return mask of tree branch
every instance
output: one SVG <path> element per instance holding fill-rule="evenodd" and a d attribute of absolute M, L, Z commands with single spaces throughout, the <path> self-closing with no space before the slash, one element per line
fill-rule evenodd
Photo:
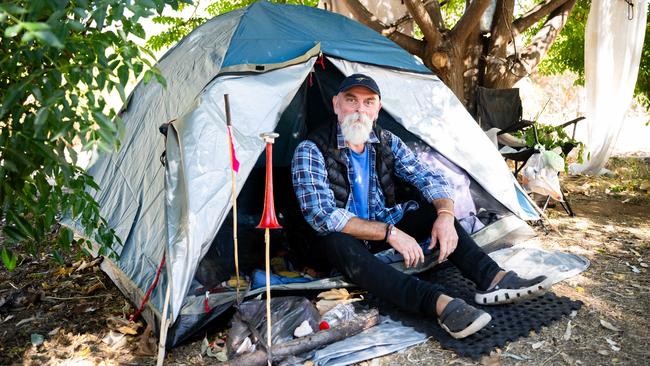
<path fill-rule="evenodd" d="M 507 55 L 508 45 L 513 41 L 514 33 L 511 25 L 514 9 L 514 0 L 498 0 L 496 5 L 492 25 L 488 53 L 491 57 L 495 57 L 505 59 Z"/>
<path fill-rule="evenodd" d="M 524 31 L 533 25 L 556 9 L 564 4 L 570 0 L 546 0 L 546 2 L 541 4 L 537 5 L 531 9 L 525 14 L 520 17 L 513 22 L 513 28 L 517 35 L 518 34 Z"/>
<path fill-rule="evenodd" d="M 386 25 L 386 26 L 388 29 L 393 28 L 397 28 L 403 24 L 404 23 L 408 22 L 413 21 L 413 20 L 412 16 L 408 13 L 407 13 L 400 18 L 396 20 L 392 23 Z"/>
<path fill-rule="evenodd" d="M 530 44 L 525 47 L 519 55 L 519 58 L 515 60 L 510 77 L 509 78 L 515 82 L 533 71 L 545 56 L 553 43 L 568 20 L 569 15 L 577 0 L 568 0 L 563 4 L 554 10 L 549 16 L 543 26 L 531 40 Z M 508 58 L 512 60 L 517 55 L 514 55 Z"/>
<path fill-rule="evenodd" d="M 434 25 L 441 31 L 447 29 L 443 20 L 440 8 L 441 6 L 438 0 L 428 0 L 424 2 L 424 6 L 426 10 Z"/>
<path fill-rule="evenodd" d="M 410 53 L 419 57 L 422 58 L 424 54 L 424 42 L 397 31 L 397 25 L 388 27 L 381 22 L 362 4 L 357 0 L 343 0 L 355 18 L 360 22 L 395 42 Z"/>
<path fill-rule="evenodd" d="M 450 40 L 452 44 L 461 44 L 465 42 L 468 37 L 479 25 L 481 17 L 488 6 L 491 0 L 473 0 L 465 12 L 461 17 L 457 23 L 452 29 L 450 35 Z"/>
<path fill-rule="evenodd" d="M 439 30 L 433 23 L 432 19 L 429 15 L 423 3 L 418 0 L 404 0 L 405 5 L 422 31 L 429 47 L 437 47 L 442 44 L 443 38 Z"/>

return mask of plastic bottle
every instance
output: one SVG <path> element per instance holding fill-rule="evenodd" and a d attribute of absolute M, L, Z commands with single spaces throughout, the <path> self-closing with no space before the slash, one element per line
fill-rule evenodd
<path fill-rule="evenodd" d="M 328 311 L 322 316 L 321 321 L 319 325 L 319 329 L 322 330 L 328 329 L 335 326 L 338 322 L 349 320 L 355 317 L 356 315 L 354 307 L 351 303 L 342 303 L 337 305 L 333 308 Z"/>

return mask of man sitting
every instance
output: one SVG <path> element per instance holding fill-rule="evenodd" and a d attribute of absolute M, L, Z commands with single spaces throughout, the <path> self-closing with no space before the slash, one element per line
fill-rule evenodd
<path fill-rule="evenodd" d="M 461 338 L 471 335 L 487 325 L 491 319 L 489 314 L 466 303 L 461 299 L 448 297 L 440 285 L 420 280 L 416 277 L 405 274 L 380 261 L 372 253 L 383 244 L 388 244 L 403 256 L 405 267 L 414 267 L 424 262 L 424 253 L 418 242 L 431 238 L 430 249 L 439 246 L 438 263 L 449 259 L 464 275 L 475 283 L 478 289 L 474 300 L 480 304 L 502 304 L 542 294 L 544 275 L 528 281 L 511 272 L 506 272 L 481 250 L 455 219 L 452 196 L 445 178 L 422 163 L 399 138 L 375 124 L 381 108 L 381 92 L 375 81 L 366 75 L 356 74 L 346 78 L 331 101 L 339 122 L 313 133 L 296 148 L 292 163 L 293 186 L 302 212 L 306 220 L 317 233 L 318 246 L 328 261 L 354 283 L 377 296 L 406 310 L 437 318 L 442 327 L 454 337 Z M 416 187 L 431 204 L 420 206 L 415 200 L 402 203 L 395 202 L 395 185 L 394 176 Z"/>

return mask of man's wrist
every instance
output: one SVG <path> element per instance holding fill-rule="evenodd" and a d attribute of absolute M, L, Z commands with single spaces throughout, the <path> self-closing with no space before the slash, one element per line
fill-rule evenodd
<path fill-rule="evenodd" d="M 385 235 L 383 239 L 383 241 L 385 244 L 388 240 L 391 228 L 391 224 L 386 224 L 385 233 Z"/>
<path fill-rule="evenodd" d="M 448 215 L 452 217 L 455 217 L 455 215 L 453 211 L 452 210 L 444 209 L 438 209 L 437 212 L 437 216 L 446 215 Z"/>
<path fill-rule="evenodd" d="M 384 243 L 388 243 L 389 240 L 391 236 L 395 235 L 397 232 L 395 226 L 391 224 L 387 224 L 386 229 L 386 231 L 384 239 Z"/>

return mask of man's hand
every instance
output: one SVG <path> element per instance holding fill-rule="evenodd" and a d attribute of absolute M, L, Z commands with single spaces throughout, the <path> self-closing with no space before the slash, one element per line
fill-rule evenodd
<path fill-rule="evenodd" d="M 388 243 L 403 256 L 405 268 L 415 267 L 419 264 L 424 262 L 424 255 L 422 249 L 414 238 L 399 229 L 395 228 L 397 234 L 389 236 Z"/>
<path fill-rule="evenodd" d="M 458 236 L 454 224 L 454 216 L 445 213 L 438 216 L 433 225 L 431 233 L 431 244 L 429 245 L 429 249 L 433 249 L 439 241 L 440 245 L 440 251 L 438 261 L 440 263 L 447 259 L 447 257 L 453 253 L 457 246 L 458 240 Z"/>

